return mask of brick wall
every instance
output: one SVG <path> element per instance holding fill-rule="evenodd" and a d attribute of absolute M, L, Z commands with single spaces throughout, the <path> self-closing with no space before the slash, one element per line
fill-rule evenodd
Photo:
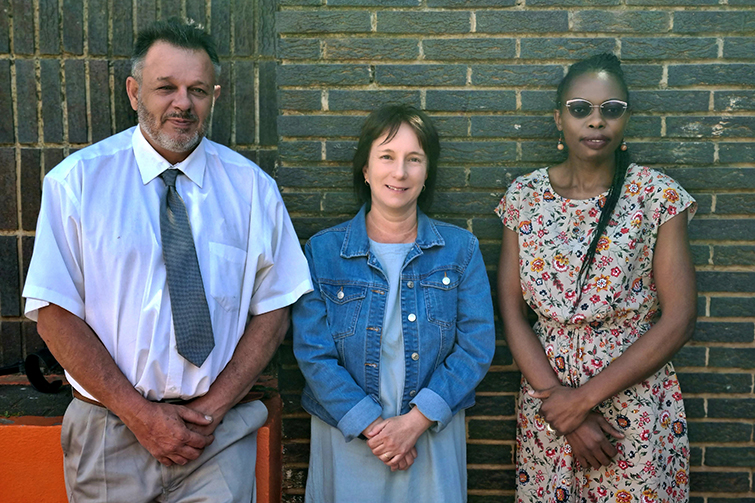
<path fill-rule="evenodd" d="M 434 215 L 473 231 L 478 237 L 493 280 L 502 226 L 491 212 L 508 183 L 518 174 L 558 161 L 552 113 L 554 89 L 570 62 L 600 51 L 614 51 L 623 58 L 636 110 L 627 133 L 631 151 L 637 161 L 664 169 L 697 197 L 701 209 L 690 230 L 698 276 L 700 318 L 694 339 L 675 358 L 690 417 L 692 502 L 755 501 L 752 478 L 755 465 L 753 371 L 755 364 L 755 96 L 755 2 L 706 0 L 383 0 L 280 0 L 278 57 L 280 185 L 301 237 L 352 216 L 356 208 L 350 193 L 349 163 L 364 114 L 387 101 L 409 102 L 431 113 L 442 134 L 441 166 Z M 501 335 L 492 369 L 478 389 L 478 404 L 467 413 L 470 502 L 513 502 L 514 475 L 515 396 L 520 378 Z M 297 406 L 302 381 L 289 345 L 285 349 L 280 382 L 287 400 L 284 423 L 286 501 L 300 501 L 307 467 L 308 415 Z"/>
<path fill-rule="evenodd" d="M 598 51 L 616 51 L 624 61 L 636 111 L 628 133 L 631 151 L 638 161 L 667 171 L 697 197 L 701 210 L 689 228 L 698 276 L 700 318 L 694 339 L 675 357 L 689 413 L 693 472 L 691 478 L 693 503 L 755 502 L 752 471 L 755 467 L 753 370 L 755 354 L 755 0 L 276 0 L 169 0 L 133 1 L 85 0 L 0 0 L 0 147 L 0 366 L 12 364 L 41 345 L 31 323 L 22 322 L 19 290 L 32 245 L 42 176 L 68 153 L 131 125 L 134 119 L 123 90 L 129 51 L 137 29 L 153 19 L 182 13 L 207 24 L 218 42 L 223 63 L 223 94 L 217 107 L 211 138 L 239 149 L 277 177 L 301 239 L 353 215 L 357 207 L 351 196 L 349 166 L 358 129 L 367 112 L 387 101 L 409 102 L 430 112 L 442 134 L 441 169 L 433 216 L 461 225 L 477 234 L 493 280 L 502 226 L 490 211 L 515 175 L 558 161 L 551 110 L 555 86 L 570 62 Z M 467 415 L 470 502 L 513 501 L 514 397 L 520 377 L 500 334 L 494 365 L 478 391 L 478 403 Z M 297 399 L 303 382 L 287 340 L 280 353 L 280 381 L 284 398 L 284 501 L 301 501 L 308 457 L 309 422 Z"/>

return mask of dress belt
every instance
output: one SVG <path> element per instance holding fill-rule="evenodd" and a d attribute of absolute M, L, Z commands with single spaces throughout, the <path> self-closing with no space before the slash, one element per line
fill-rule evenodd
<path fill-rule="evenodd" d="M 72 393 L 74 398 L 89 404 L 104 408 L 106 408 L 102 403 L 84 396 L 74 388 L 72 388 Z M 258 391 L 254 391 L 250 390 L 236 405 L 244 404 L 256 400 L 260 399 L 262 394 Z M 187 405 L 192 402 L 192 400 L 174 399 L 166 399 L 158 401 L 158 403 L 165 403 L 175 405 Z"/>

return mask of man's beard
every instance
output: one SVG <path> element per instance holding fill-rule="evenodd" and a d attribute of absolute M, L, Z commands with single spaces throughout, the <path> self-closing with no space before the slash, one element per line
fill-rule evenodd
<path fill-rule="evenodd" d="M 137 109 L 138 119 L 140 125 L 145 133 L 158 145 L 169 152 L 182 153 L 190 151 L 194 149 L 205 135 L 209 123 L 211 123 L 213 110 L 199 128 L 189 135 L 183 134 L 171 135 L 167 134 L 160 128 L 161 124 L 160 120 L 164 121 L 170 118 L 177 118 L 188 120 L 197 121 L 198 117 L 190 111 L 170 113 L 159 119 L 148 111 L 141 100 L 139 100 Z"/>

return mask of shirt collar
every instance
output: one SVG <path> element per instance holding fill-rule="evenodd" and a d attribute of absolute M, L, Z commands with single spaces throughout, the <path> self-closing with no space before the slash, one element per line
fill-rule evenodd
<path fill-rule="evenodd" d="M 369 240 L 366 229 L 366 205 L 363 205 L 359 212 L 349 223 L 345 234 L 341 252 L 342 258 L 349 258 L 357 256 L 367 256 L 370 248 Z M 445 242 L 432 220 L 428 217 L 417 207 L 418 228 L 417 231 L 416 245 L 421 249 L 426 249 L 435 246 L 444 246 Z"/>
<path fill-rule="evenodd" d="M 132 148 L 141 176 L 142 180 L 145 185 L 167 169 L 173 168 L 178 169 L 201 188 L 207 163 L 205 149 L 206 138 L 202 138 L 200 142 L 185 160 L 176 164 L 172 165 L 158 153 L 146 139 L 143 134 L 140 126 L 135 126 L 132 140 Z"/>

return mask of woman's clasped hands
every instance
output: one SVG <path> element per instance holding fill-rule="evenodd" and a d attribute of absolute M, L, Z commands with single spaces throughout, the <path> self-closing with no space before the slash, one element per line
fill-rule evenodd
<path fill-rule="evenodd" d="M 433 424 L 415 407 L 407 414 L 386 419 L 378 418 L 369 425 L 363 432 L 364 436 L 368 438 L 367 444 L 371 449 L 373 454 L 393 471 L 408 469 L 414 462 L 417 456 L 417 451 L 415 445 L 418 438 Z"/>
<path fill-rule="evenodd" d="M 540 391 L 530 390 L 529 395 L 543 401 L 538 414 L 557 435 L 564 435 L 571 446 L 573 457 L 585 468 L 589 466 L 596 469 L 602 466 L 607 466 L 617 454 L 617 450 L 606 435 L 619 439 L 623 439 L 624 435 L 610 425 L 602 415 L 591 408 L 590 402 L 582 397 L 579 389 L 559 385 Z"/>

